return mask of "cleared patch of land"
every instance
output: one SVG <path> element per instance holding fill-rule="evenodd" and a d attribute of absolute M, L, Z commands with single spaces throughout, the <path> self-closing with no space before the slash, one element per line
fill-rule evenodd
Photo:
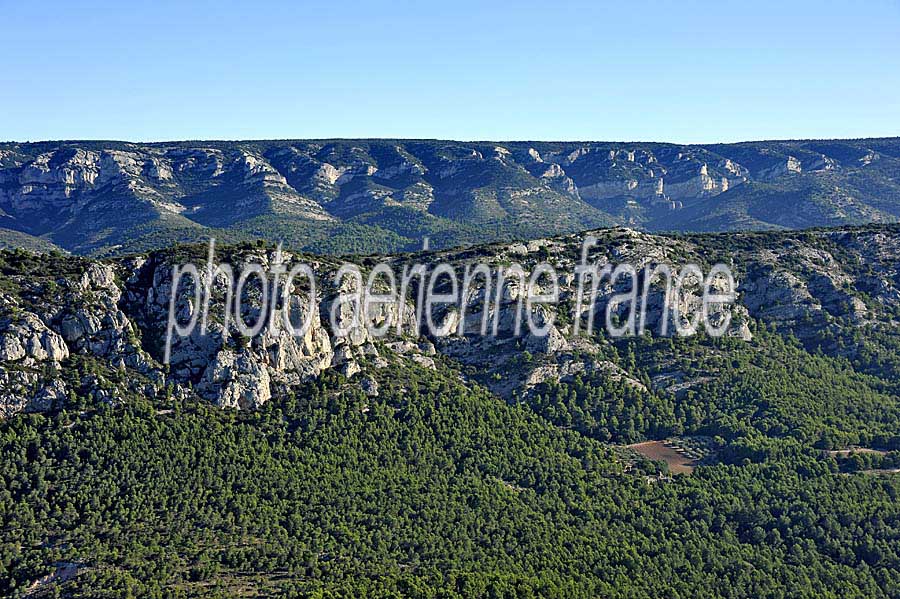
<path fill-rule="evenodd" d="M 699 464 L 699 460 L 688 457 L 684 455 L 665 441 L 649 441 L 626 446 L 647 458 L 654 460 L 664 461 L 672 474 L 691 474 L 696 466 Z"/>
<path fill-rule="evenodd" d="M 80 564 L 69 562 L 60 562 L 56 564 L 57 570 L 35 581 L 25 590 L 25 597 L 35 595 L 49 585 L 63 583 L 75 577 L 82 566 Z"/>
<path fill-rule="evenodd" d="M 852 454 L 867 454 L 886 455 L 886 451 L 874 449 L 857 447 L 838 450 L 826 450 L 827 455 L 846 457 Z"/>

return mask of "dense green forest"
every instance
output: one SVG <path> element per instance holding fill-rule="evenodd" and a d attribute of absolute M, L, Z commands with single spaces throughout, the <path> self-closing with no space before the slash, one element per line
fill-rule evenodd
<path fill-rule="evenodd" d="M 805 445 L 827 450 L 855 445 L 900 450 L 900 396 L 897 383 L 861 373 L 847 360 L 805 351 L 797 339 L 774 332 L 762 324 L 754 328 L 755 336 L 752 342 L 726 338 L 650 338 L 626 340 L 612 347 L 613 359 L 624 364 L 646 384 L 641 387 L 600 374 L 576 378 L 570 382 L 549 381 L 528 398 L 528 403 L 551 422 L 575 429 L 594 438 L 628 443 L 686 433 L 719 436 L 729 441 L 745 439 L 793 439 Z M 675 372 L 680 379 L 695 381 L 691 388 L 675 394 L 652 390 L 651 377 Z"/>
<path fill-rule="evenodd" d="M 784 434 L 776 427 L 798 416 L 773 404 L 773 419 L 744 428 L 715 415 L 733 407 L 729 398 L 695 402 L 625 394 L 577 383 L 567 390 L 595 402 L 608 391 L 620 407 L 589 411 L 590 419 L 570 428 L 548 423 L 565 417 L 545 406 L 511 405 L 473 384 L 463 384 L 454 370 L 442 367 L 435 371 L 397 364 L 380 377 L 381 395 L 373 398 L 336 373 L 250 413 L 223 411 L 198 402 L 134 397 L 116 407 L 81 399 L 57 414 L 20 416 L 0 424 L 2 544 L 0 548 L 0 588 L 5 595 L 21 596 L 32 582 L 68 563 L 79 572 L 72 580 L 44 589 L 72 597 L 285 596 L 308 597 L 896 597 L 900 592 L 900 477 L 841 472 L 848 465 L 812 447 L 806 433 Z M 657 464 L 638 459 L 594 438 L 599 423 L 614 437 L 656 435 L 677 427 L 721 434 L 727 459 L 672 480 L 656 479 Z M 784 344 L 784 378 L 772 378 L 784 394 L 807 393 Z M 864 406 L 855 417 L 880 435 L 882 418 Z M 830 421 L 835 415 L 809 410 L 808 418 Z M 846 401 L 866 400 L 875 390 L 864 389 Z M 712 387 L 707 397 L 717 397 L 725 387 Z"/>

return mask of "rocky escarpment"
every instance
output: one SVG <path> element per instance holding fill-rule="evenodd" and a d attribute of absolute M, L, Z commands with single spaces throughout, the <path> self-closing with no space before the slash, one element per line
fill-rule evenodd
<path fill-rule="evenodd" d="M 0 144 L 0 243 L 36 246 L 51 243 L 78 254 L 119 253 L 162 247 L 176 241 L 195 241 L 202 235 L 239 240 L 273 236 L 314 252 L 357 251 L 381 253 L 420 247 L 423 235 L 432 237 L 432 248 L 514 238 L 543 237 L 619 223 L 654 230 L 718 230 L 787 228 L 896 221 L 900 216 L 900 143 L 895 138 L 839 141 L 756 142 L 739 144 L 689 145 L 647 143 L 569 142 L 466 143 L 449 141 L 355 140 L 159 143 L 87 142 Z"/>
<path fill-rule="evenodd" d="M 63 401 L 71 390 L 58 375 L 61 363 L 72 355 L 83 354 L 97 358 L 110 368 L 132 372 L 137 376 L 129 381 L 133 391 L 154 393 L 162 385 L 164 378 L 156 363 L 141 347 L 137 336 L 140 332 L 121 309 L 122 288 L 112 265 L 95 262 L 82 265 L 77 272 L 65 276 L 51 277 L 39 282 L 29 276 L 17 277 L 13 285 L 15 293 L 6 292 L 0 295 L 3 315 L 0 325 L 0 354 L 4 362 L 3 410 L 6 414 L 24 409 L 46 409 Z M 116 391 L 95 385 L 89 378 L 81 382 L 92 397 L 113 399 Z"/>
<path fill-rule="evenodd" d="M 575 314 L 583 235 L 457 250 L 358 260 L 365 278 L 381 263 L 397 274 L 419 263 L 428 272 L 443 263 L 460 275 L 459 300 L 430 306 L 430 312 L 416 312 L 414 300 L 420 286 L 433 285 L 435 292 L 449 292 L 449 278 L 413 279 L 406 301 L 397 306 L 373 303 L 358 321 L 351 303 L 339 301 L 357 288 L 352 278 L 336 278 L 339 261 L 248 244 L 220 248 L 216 260 L 235 267 L 235 276 L 253 264 L 266 271 L 279 263 L 287 270 L 304 263 L 315 274 L 315 296 L 307 280 L 295 278 L 290 289 L 248 276 L 238 303 L 228 301 L 229 275 L 221 270 L 211 280 L 209 309 L 197 302 L 197 280 L 182 276 L 175 292 L 174 314 L 180 324 L 198 319 L 190 334 L 173 336 L 168 364 L 163 364 L 175 265 L 192 262 L 204 267 L 205 247 L 181 247 L 110 262 L 17 252 L 0 253 L 0 415 L 59 408 L 83 398 L 110 403 L 134 393 L 160 397 L 195 396 L 224 407 L 251 409 L 335 369 L 370 394 L 379 392 L 369 373 L 402 359 L 429 369 L 450 363 L 506 398 L 518 397 L 544 381 L 596 373 L 641 388 L 648 383 L 615 356 L 614 342 L 602 324 L 613 296 L 630 288 L 627 279 L 600 282 L 594 307 Z M 600 230 L 585 255 L 588 264 L 632 264 L 638 271 L 661 264 L 729 264 L 736 276 L 737 302 L 712 311 L 713 323 L 729 318 L 727 336 L 752 343 L 755 324 L 765 322 L 808 343 L 832 342 L 819 348 L 850 357 L 863 350 L 854 331 L 895 331 L 900 317 L 900 273 L 895 257 L 900 249 L 900 231 L 895 227 L 758 235 L 679 237 L 655 236 L 628 229 Z M 681 293 L 666 289 L 661 279 L 651 282 L 644 323 L 648 335 L 659 336 L 662 321 L 686 320 L 700 306 L 700 281 L 688 278 Z M 483 263 L 493 275 L 516 264 L 529 274 L 541 263 L 555 268 L 555 278 L 536 278 L 532 294 L 546 294 L 558 286 L 559 302 L 535 306 L 530 315 L 546 335 L 520 325 L 526 280 L 507 274 L 502 283 L 475 276 L 463 287 L 463 272 Z M 256 323 L 261 317 L 264 323 L 253 336 L 240 331 L 237 323 Z M 627 306 L 613 303 L 612 314 L 618 324 L 627 319 Z M 592 311 L 597 323 L 595 335 L 584 332 Z M 297 327 L 308 319 L 311 325 L 298 335 L 283 324 Z M 376 289 L 383 289 L 387 282 L 373 275 Z M 384 337 L 373 332 L 384 326 L 391 331 Z M 262 302 L 264 293 L 284 301 Z M 486 322 L 496 333 L 479 333 Z"/>

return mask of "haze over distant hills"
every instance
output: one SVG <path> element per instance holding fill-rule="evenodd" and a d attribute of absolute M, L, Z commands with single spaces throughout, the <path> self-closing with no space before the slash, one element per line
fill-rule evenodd
<path fill-rule="evenodd" d="M 213 141 L 146 143 L 75 141 L 0 144 L 0 243 L 41 249 L 55 246 L 74 253 L 107 254 L 161 247 L 177 241 L 195 241 L 211 235 L 229 242 L 258 237 L 282 240 L 297 248 L 321 252 L 386 252 L 417 248 L 426 235 L 435 247 L 558 234 L 617 224 L 655 231 L 714 231 L 791 228 L 897 221 L 900 217 L 900 137 L 852 140 L 773 141 L 699 145 L 598 142 L 465 142 L 429 140 Z"/>

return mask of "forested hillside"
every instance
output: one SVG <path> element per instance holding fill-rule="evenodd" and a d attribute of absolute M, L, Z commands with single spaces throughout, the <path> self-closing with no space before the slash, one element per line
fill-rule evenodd
<path fill-rule="evenodd" d="M 493 264 L 552 262 L 563 278 L 559 318 L 548 342 L 505 330 L 496 339 L 468 335 L 339 338 L 324 318 L 301 340 L 271 334 L 213 342 L 223 331 L 214 309 L 211 338 L 185 337 L 174 346 L 170 365 L 160 363 L 172 265 L 205 258 L 204 246 L 183 246 L 107 261 L 18 250 L 0 252 L 0 453 L 0 593 L 11 596 L 121 597 L 752 597 L 899 597 L 900 591 L 900 286 L 897 225 L 787 232 L 659 236 L 618 229 L 596 231 L 590 260 L 611 256 L 640 265 L 662 262 L 732 263 L 739 286 L 728 336 L 645 336 L 612 338 L 602 328 L 588 335 L 573 332 L 571 282 L 564 282 L 581 251 L 581 235 L 429 253 L 361 258 L 359 265 L 483 261 Z M 272 259 L 273 245 L 247 243 L 220 248 L 219 258 L 237 266 Z M 290 261 L 308 260 L 327 280 L 338 260 L 294 254 Z M 603 286 L 598 312 L 616 288 Z M 333 288 L 320 289 L 325 315 Z M 690 464 L 676 469 L 672 454 Z M 505 315 L 514 299 L 497 307 Z"/>
<path fill-rule="evenodd" d="M 656 466 L 573 430 L 553 427 L 523 406 L 510 406 L 476 387 L 462 385 L 451 371 L 402 367 L 381 378 L 382 392 L 374 399 L 337 375 L 248 413 L 223 412 L 191 401 L 156 402 L 133 396 L 118 407 L 77 405 L 51 416 L 18 417 L 2 425 L 3 588 L 7 594 L 30 589 L 76 597 L 268 596 L 551 597 L 688 597 L 692 596 L 891 597 L 900 589 L 898 543 L 900 532 L 900 476 L 859 473 L 844 475 L 837 460 L 796 441 L 764 437 L 746 443 L 767 456 L 734 463 L 731 457 L 670 481 L 655 477 Z M 641 426 L 623 414 L 622 427 Z M 43 575 L 63 578 L 33 585 Z"/>

